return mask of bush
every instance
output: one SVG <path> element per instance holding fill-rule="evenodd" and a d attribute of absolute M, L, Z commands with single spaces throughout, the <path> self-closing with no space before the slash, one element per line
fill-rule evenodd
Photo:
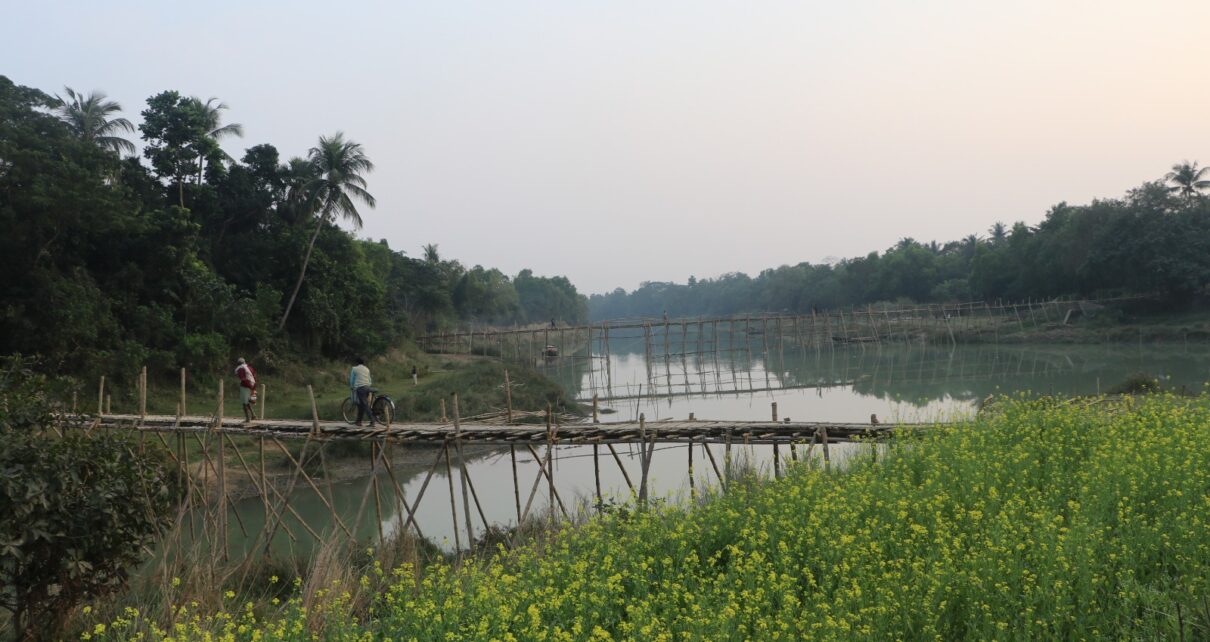
<path fill-rule="evenodd" d="M 83 599 L 115 589 L 124 583 L 129 567 L 141 560 L 141 550 L 150 544 L 166 519 L 173 497 L 166 468 L 155 461 L 132 452 L 121 439 L 102 433 L 88 434 L 80 427 L 56 425 L 44 392 L 46 381 L 30 373 L 19 359 L 9 359 L 0 375 L 0 516 L 0 606 L 11 613 L 19 640 L 54 630 L 68 609 Z M 63 435 L 49 429 L 55 425 Z"/>

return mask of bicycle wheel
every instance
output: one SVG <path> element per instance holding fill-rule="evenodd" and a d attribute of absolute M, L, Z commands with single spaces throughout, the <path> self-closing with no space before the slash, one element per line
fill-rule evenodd
<path fill-rule="evenodd" d="M 374 420 L 384 425 L 389 426 L 393 418 L 394 407 L 392 402 L 389 397 L 384 396 L 380 396 L 375 399 L 371 409 L 374 416 Z"/>
<path fill-rule="evenodd" d="M 350 398 L 346 397 L 341 404 L 341 414 L 345 422 L 350 423 L 355 421 L 357 414 L 357 405 Z"/>

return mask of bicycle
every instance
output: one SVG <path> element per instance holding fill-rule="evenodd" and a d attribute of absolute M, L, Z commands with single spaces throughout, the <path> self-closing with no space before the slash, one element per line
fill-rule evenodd
<path fill-rule="evenodd" d="M 395 412 L 395 404 L 389 396 L 384 394 L 380 395 L 377 388 L 369 388 L 369 403 L 374 422 L 389 426 L 393 419 Z M 341 413 L 344 420 L 349 423 L 356 422 L 358 408 L 357 404 L 351 397 L 346 397 L 341 404 Z"/>

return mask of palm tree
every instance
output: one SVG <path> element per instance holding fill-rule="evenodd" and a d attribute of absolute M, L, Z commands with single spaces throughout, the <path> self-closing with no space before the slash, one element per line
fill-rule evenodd
<path fill-rule="evenodd" d="M 1210 167 L 1198 168 L 1198 163 L 1186 161 L 1173 166 L 1171 171 L 1165 175 L 1165 181 L 1175 184 L 1168 188 L 1170 192 L 1177 193 L 1185 198 L 1190 199 L 1200 194 L 1200 190 L 1210 187 L 1210 180 L 1206 180 L 1207 174 L 1210 174 Z"/>
<path fill-rule="evenodd" d="M 424 259 L 427 263 L 434 264 L 440 264 L 440 259 L 437 244 L 427 244 L 423 246 Z"/>
<path fill-rule="evenodd" d="M 206 135 L 217 145 L 218 141 L 225 137 L 233 135 L 239 137 L 243 137 L 243 129 L 241 124 L 235 123 L 221 125 L 221 112 L 228 109 L 227 105 L 215 97 L 211 97 L 203 103 L 199 97 L 191 97 L 190 100 L 195 103 L 203 115 L 205 122 Z M 202 181 L 204 164 L 204 157 L 199 156 L 199 165 L 197 181 L 200 186 Z M 219 148 L 219 153 L 224 157 L 230 159 L 228 155 Z"/>
<path fill-rule="evenodd" d="M 299 224 L 309 217 L 313 208 L 308 191 L 313 181 L 320 177 L 317 168 L 308 159 L 299 157 L 291 157 L 282 169 L 285 179 L 285 191 L 278 203 L 278 215 L 293 225 Z"/>
<path fill-rule="evenodd" d="M 1002 222 L 998 221 L 989 229 L 990 241 L 992 245 L 998 245 L 1004 242 L 1007 237 L 1007 226 Z"/>
<path fill-rule="evenodd" d="M 115 134 L 120 131 L 132 133 L 136 130 L 127 119 L 120 117 L 111 119 L 110 115 L 122 110 L 119 102 L 106 100 L 105 92 L 93 91 L 86 95 L 78 93 L 69 87 L 65 87 L 67 99 L 57 96 L 54 108 L 58 113 L 59 117 L 75 135 L 84 140 L 92 142 L 104 149 L 120 154 L 124 152 L 130 154 L 135 154 L 135 146 L 129 141 Z"/>
<path fill-rule="evenodd" d="M 374 167 L 360 144 L 345 139 L 341 131 L 330 137 L 320 137 L 318 145 L 309 150 L 308 159 L 317 175 L 301 188 L 312 211 L 319 211 L 316 227 L 308 245 L 297 281 L 278 327 L 279 331 L 283 329 L 302 284 L 315 243 L 324 224 L 330 222 L 338 215 L 357 229 L 362 228 L 363 222 L 353 199 L 361 201 L 371 208 L 375 207 L 377 200 L 365 189 L 366 182 L 362 174 L 372 171 Z"/>

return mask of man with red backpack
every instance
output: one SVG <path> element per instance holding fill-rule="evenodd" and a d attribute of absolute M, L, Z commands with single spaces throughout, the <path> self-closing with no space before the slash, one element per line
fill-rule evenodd
<path fill-rule="evenodd" d="M 243 408 L 245 416 L 245 423 L 249 423 L 255 418 L 251 407 L 257 402 L 256 387 L 256 372 L 242 357 L 237 360 L 237 365 L 235 372 L 240 382 L 240 398 Z"/>

